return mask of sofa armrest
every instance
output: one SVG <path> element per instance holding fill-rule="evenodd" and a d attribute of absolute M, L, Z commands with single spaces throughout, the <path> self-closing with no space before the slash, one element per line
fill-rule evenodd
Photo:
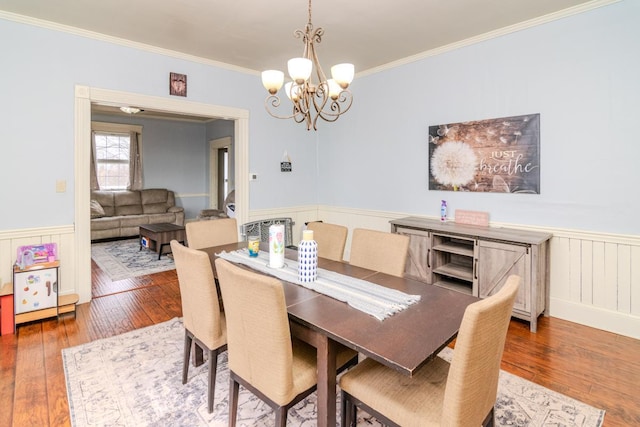
<path fill-rule="evenodd" d="M 170 213 L 174 213 L 183 212 L 184 210 L 184 208 L 182 207 L 176 206 L 172 206 L 168 208 L 167 212 Z"/>

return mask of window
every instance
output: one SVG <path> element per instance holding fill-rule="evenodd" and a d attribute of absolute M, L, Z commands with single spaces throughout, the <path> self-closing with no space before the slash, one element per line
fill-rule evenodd
<path fill-rule="evenodd" d="M 129 185 L 130 142 L 130 136 L 127 134 L 112 134 L 97 132 L 95 134 L 95 149 L 96 173 L 100 189 L 107 190 L 125 190 Z"/>
<path fill-rule="evenodd" d="M 94 153 L 95 178 L 100 189 L 105 190 L 119 191 L 136 187 L 131 181 L 131 176 L 134 175 L 134 180 L 140 180 L 140 178 L 135 178 L 136 174 L 131 172 L 131 168 L 135 167 L 131 157 L 137 157 L 138 163 L 137 167 L 141 168 L 141 148 L 140 143 L 142 127 L 133 125 L 98 122 L 92 122 Z M 137 142 L 137 148 L 132 146 L 131 137 L 135 137 L 133 142 Z M 139 170 L 137 176 L 142 176 Z"/>

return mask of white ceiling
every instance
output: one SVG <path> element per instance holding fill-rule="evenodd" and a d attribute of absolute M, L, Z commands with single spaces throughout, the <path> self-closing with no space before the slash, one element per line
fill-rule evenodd
<path fill-rule="evenodd" d="M 8 17 L 16 14 L 183 53 L 255 71 L 273 68 L 285 70 L 288 58 L 302 55 L 303 43 L 292 35 L 295 29 L 303 29 L 307 22 L 308 0 L 0 0 L 0 11 L 11 12 L 0 16 Z M 537 23 L 607 4 L 613 0 L 330 0 L 316 0 L 312 6 L 312 21 L 315 27 L 324 27 L 325 33 L 317 49 L 322 66 L 327 72 L 334 63 L 349 62 L 355 63 L 356 73 L 370 71 L 446 46 Z"/>

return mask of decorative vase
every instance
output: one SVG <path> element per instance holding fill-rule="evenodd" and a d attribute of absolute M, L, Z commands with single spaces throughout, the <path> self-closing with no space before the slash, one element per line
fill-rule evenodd
<path fill-rule="evenodd" d="M 300 283 L 309 283 L 315 281 L 317 278 L 318 252 L 317 247 L 317 242 L 313 238 L 313 230 L 303 230 L 303 238 L 298 247 L 298 278 Z"/>

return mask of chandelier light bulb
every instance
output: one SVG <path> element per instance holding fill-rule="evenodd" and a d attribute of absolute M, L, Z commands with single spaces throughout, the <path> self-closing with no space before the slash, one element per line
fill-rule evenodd
<path fill-rule="evenodd" d="M 341 87 L 335 80 L 336 79 L 328 79 L 327 82 L 329 90 L 329 95 L 331 99 L 336 100 L 339 96 L 340 92 L 342 92 L 342 88 Z"/>
<path fill-rule="evenodd" d="M 349 63 L 343 63 L 335 65 L 331 68 L 331 73 L 334 80 L 339 84 L 341 88 L 346 89 L 353 80 L 354 78 L 354 65 Z"/>
<path fill-rule="evenodd" d="M 300 97 L 301 87 L 293 82 L 289 82 L 285 84 L 285 91 L 287 95 L 287 96 L 292 102 L 296 102 L 298 101 Z"/>
<path fill-rule="evenodd" d="M 284 74 L 282 71 L 274 70 L 267 70 L 262 72 L 262 81 L 263 85 L 268 91 L 271 95 L 275 95 L 282 86 L 284 82 Z"/>
<path fill-rule="evenodd" d="M 312 60 L 305 58 L 293 58 L 288 61 L 288 70 L 289 74 L 293 81 L 300 85 L 301 84 L 308 80 L 311 75 L 312 69 Z"/>

